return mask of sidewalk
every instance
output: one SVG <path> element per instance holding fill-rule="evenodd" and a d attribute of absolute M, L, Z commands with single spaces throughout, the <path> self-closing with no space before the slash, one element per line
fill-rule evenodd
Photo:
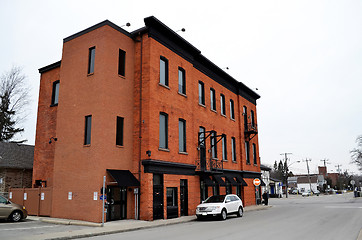
<path fill-rule="evenodd" d="M 196 220 L 196 218 L 193 214 L 193 216 L 185 216 L 177 218 L 164 220 L 147 221 L 139 220 L 134 220 L 130 219 L 117 221 L 108 222 L 104 224 L 104 227 L 101 227 L 102 224 L 83 221 L 64 219 L 51 218 L 47 217 L 43 217 L 29 216 L 28 219 L 31 220 L 40 221 L 57 224 L 76 225 L 87 226 L 93 228 L 87 228 L 80 230 L 69 232 L 60 232 L 38 235 L 25 238 L 28 239 L 32 239 L 36 240 L 45 239 L 72 239 L 88 237 L 104 235 L 123 232 L 163 226 L 175 224 L 188 222 Z M 246 206 L 244 209 L 245 212 L 251 211 L 262 210 L 270 208 L 272 206 L 257 205 L 253 206 Z"/>

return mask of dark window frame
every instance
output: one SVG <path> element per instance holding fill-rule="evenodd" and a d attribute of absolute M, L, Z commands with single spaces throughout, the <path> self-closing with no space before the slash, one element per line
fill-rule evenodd
<path fill-rule="evenodd" d="M 178 80 L 179 90 L 178 88 L 179 93 L 186 95 L 186 73 L 185 69 L 181 68 L 183 67 L 178 67 Z M 180 80 L 180 73 L 182 74 Z"/>
<path fill-rule="evenodd" d="M 125 77 L 126 63 L 126 52 L 124 50 L 120 49 L 119 48 L 119 52 L 118 67 L 118 75 L 121 76 Z"/>
<path fill-rule="evenodd" d="M 256 145 L 254 142 L 252 145 L 253 150 L 252 148 L 253 152 L 253 161 L 254 165 L 257 165 L 257 161 L 256 150 Z"/>
<path fill-rule="evenodd" d="M 237 161 L 236 158 L 236 141 L 235 137 L 231 137 L 231 141 L 232 157 L 232 162 L 236 162 Z"/>
<path fill-rule="evenodd" d="M 124 118 L 122 117 L 117 116 L 116 119 L 116 145 L 119 146 L 124 146 Z"/>
<path fill-rule="evenodd" d="M 227 155 L 227 139 L 225 134 L 222 135 L 222 141 L 221 139 L 222 145 L 222 160 L 226 161 L 228 160 Z"/>
<path fill-rule="evenodd" d="M 95 63 L 95 51 L 96 47 L 94 46 L 90 48 L 89 47 L 89 52 L 88 67 L 88 74 L 92 74 L 94 73 Z"/>
<path fill-rule="evenodd" d="M 211 149 L 211 153 L 212 153 L 211 155 L 213 159 L 217 159 L 217 132 L 215 131 L 211 131 L 210 139 Z M 215 144 L 215 145 L 212 144 L 216 143 Z"/>
<path fill-rule="evenodd" d="M 60 80 L 57 80 L 53 82 L 52 91 L 51 106 L 57 106 L 59 102 L 59 92 L 60 84 Z"/>
<path fill-rule="evenodd" d="M 163 112 L 160 112 L 159 117 L 159 148 L 164 149 L 168 149 L 168 114 Z M 161 133 L 161 116 L 164 116 L 165 118 L 164 126 L 165 132 L 163 133 Z M 164 146 L 161 144 L 161 134 L 164 134 L 165 141 Z"/>
<path fill-rule="evenodd" d="M 160 56 L 160 73 L 159 71 L 160 76 L 159 83 L 162 85 L 169 87 L 169 68 L 168 59 L 163 56 Z M 165 64 L 164 74 L 165 80 L 164 78 L 164 83 L 162 82 L 161 73 L 161 62 L 162 60 Z"/>
<path fill-rule="evenodd" d="M 220 111 L 222 115 L 226 116 L 225 100 L 225 96 L 224 94 L 220 94 Z"/>
<path fill-rule="evenodd" d="M 234 102 L 231 98 L 230 101 L 230 118 L 234 120 L 235 120 L 234 104 Z"/>
<path fill-rule="evenodd" d="M 205 90 L 204 83 L 201 81 L 200 80 L 198 86 L 199 90 L 198 88 L 199 92 L 199 104 L 203 105 L 204 107 L 205 105 Z M 200 95 L 201 93 L 201 97 Z"/>
<path fill-rule="evenodd" d="M 91 143 L 91 136 L 92 120 L 92 115 L 89 115 L 85 116 L 85 124 L 84 141 L 84 145 L 90 145 Z"/>
<path fill-rule="evenodd" d="M 166 201 L 167 207 L 178 207 L 178 188 L 176 187 L 166 187 Z M 170 193 L 171 191 L 171 196 L 169 195 Z"/>
<path fill-rule="evenodd" d="M 247 164 L 250 164 L 250 146 L 249 141 L 245 141 L 245 147 L 246 161 Z"/>
<path fill-rule="evenodd" d="M 206 143 L 201 141 L 204 140 L 205 140 L 205 134 L 206 130 L 205 127 L 201 126 L 199 126 L 199 131 L 198 133 L 202 133 L 201 132 L 204 134 L 199 134 L 199 144 L 204 146 L 205 144 Z M 200 131 L 201 129 L 204 131 Z"/>
<path fill-rule="evenodd" d="M 211 88 L 210 89 L 210 106 L 211 110 L 216 111 L 216 96 L 215 89 Z"/>
<path fill-rule="evenodd" d="M 251 122 L 251 126 L 254 127 L 255 127 L 255 119 L 254 112 L 252 109 L 250 112 Z"/>
<path fill-rule="evenodd" d="M 185 152 L 187 152 L 186 143 L 186 120 L 180 118 L 179 121 L 179 152 L 187 153 Z M 181 139 L 180 131 L 182 130 L 183 138 L 184 139 Z M 182 125 L 183 129 L 180 129 L 180 124 Z M 181 142 L 182 140 L 182 145 L 181 146 Z"/>

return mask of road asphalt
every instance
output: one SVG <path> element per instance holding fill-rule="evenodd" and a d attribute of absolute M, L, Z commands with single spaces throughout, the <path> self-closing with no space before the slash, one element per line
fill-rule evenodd
<path fill-rule="evenodd" d="M 70 239 L 83 238 L 125 232 L 156 227 L 169 225 L 188 222 L 196 220 L 196 218 L 193 214 L 193 216 L 184 216 L 177 218 L 171 219 L 150 221 L 134 220 L 130 219 L 117 221 L 113 221 L 105 223 L 103 228 L 100 223 L 95 223 L 75 220 L 63 219 L 44 217 L 28 216 L 28 220 L 39 221 L 56 224 L 75 225 L 94 227 L 73 231 L 61 232 L 57 232 L 33 236 L 27 236 L 26 239 L 32 239 L 36 240 L 47 239 Z M 252 211 L 263 210 L 267 209 L 272 206 L 257 205 L 252 206 L 246 206 L 244 209 L 245 212 Z"/>

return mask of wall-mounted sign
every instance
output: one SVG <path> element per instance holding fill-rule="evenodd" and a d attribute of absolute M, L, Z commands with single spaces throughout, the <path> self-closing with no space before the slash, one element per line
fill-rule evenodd
<path fill-rule="evenodd" d="M 254 186 L 260 186 L 261 182 L 261 180 L 257 178 L 256 177 L 253 181 Z"/>

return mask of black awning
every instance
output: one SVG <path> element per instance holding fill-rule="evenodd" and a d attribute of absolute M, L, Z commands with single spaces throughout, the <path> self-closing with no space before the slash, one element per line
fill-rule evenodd
<path fill-rule="evenodd" d="M 213 177 L 217 183 L 221 186 L 226 186 L 225 182 L 224 181 L 221 177 L 220 175 L 213 175 Z"/>
<path fill-rule="evenodd" d="M 241 176 L 237 175 L 236 174 L 236 178 L 239 183 L 241 183 L 242 186 L 249 186 L 247 184 Z"/>
<path fill-rule="evenodd" d="M 236 182 L 233 176 L 225 175 L 226 179 L 230 182 L 232 186 L 236 186 L 241 185 L 237 182 Z"/>
<path fill-rule="evenodd" d="M 266 186 L 266 185 L 263 181 L 262 179 L 261 182 L 260 186 Z"/>
<path fill-rule="evenodd" d="M 128 170 L 119 170 L 107 169 L 107 172 L 115 179 L 118 184 L 118 185 L 123 187 L 126 186 L 140 186 L 140 184 L 139 182 L 132 173 Z"/>
<path fill-rule="evenodd" d="M 208 177 L 210 176 L 202 176 L 201 175 L 200 180 L 204 182 L 206 186 L 214 186 L 215 185 L 213 181 Z"/>

